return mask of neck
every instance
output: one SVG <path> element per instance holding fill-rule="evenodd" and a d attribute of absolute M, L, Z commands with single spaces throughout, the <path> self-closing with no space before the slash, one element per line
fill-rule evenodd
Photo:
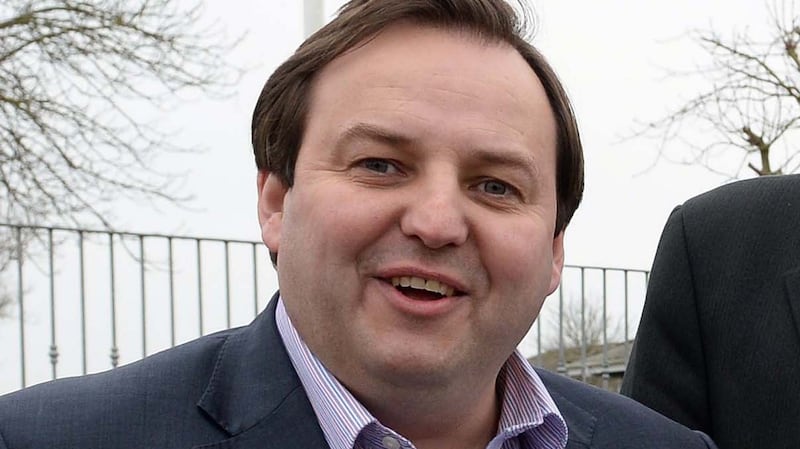
<path fill-rule="evenodd" d="M 413 442 L 418 449 L 478 448 L 484 449 L 496 433 L 499 419 L 500 409 L 498 396 L 496 392 L 496 377 L 490 381 L 468 388 L 451 388 L 452 391 L 424 391 L 418 388 L 399 392 L 395 389 L 383 389 L 379 397 L 366 398 L 356 393 L 359 399 L 382 424 L 393 429 Z"/>

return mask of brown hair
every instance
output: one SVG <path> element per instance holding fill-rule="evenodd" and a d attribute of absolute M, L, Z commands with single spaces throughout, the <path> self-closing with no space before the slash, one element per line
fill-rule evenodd
<path fill-rule="evenodd" d="M 506 42 L 519 52 L 543 84 L 556 120 L 557 130 L 557 165 L 556 180 L 557 202 L 556 234 L 564 229 L 581 201 L 583 189 L 583 154 L 575 116 L 566 93 L 553 70 L 538 51 L 526 40 L 532 27 L 527 8 L 522 4 L 521 16 L 503 0 L 351 0 L 340 9 L 337 17 L 308 38 L 291 57 L 275 70 L 264 86 L 254 110 L 252 124 L 252 143 L 258 169 L 277 174 L 289 187 L 293 185 L 294 169 L 305 128 L 312 81 L 322 68 L 342 53 L 367 42 L 387 26 L 403 21 L 429 26 L 470 32 L 485 40 Z"/>

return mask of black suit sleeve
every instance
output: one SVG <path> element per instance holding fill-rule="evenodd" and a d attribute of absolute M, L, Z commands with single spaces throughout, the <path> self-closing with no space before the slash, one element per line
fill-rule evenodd
<path fill-rule="evenodd" d="M 709 433 L 710 429 L 706 373 L 693 272 L 685 231 L 683 211 L 680 206 L 673 211 L 668 220 L 659 243 L 647 291 L 645 304 L 636 339 L 622 385 L 622 393 L 667 416 L 691 428 Z"/>

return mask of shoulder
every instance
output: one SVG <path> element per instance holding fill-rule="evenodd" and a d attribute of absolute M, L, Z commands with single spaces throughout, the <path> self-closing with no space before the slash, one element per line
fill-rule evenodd
<path fill-rule="evenodd" d="M 200 338 L 180 346 L 155 354 L 137 362 L 104 372 L 85 376 L 61 379 L 37 385 L 0 397 L 0 441 L 5 440 L 9 448 L 35 447 L 24 442 L 40 444 L 45 441 L 57 441 L 65 447 L 135 447 L 137 438 L 146 438 L 142 429 L 157 432 L 159 427 L 169 427 L 173 421 L 164 417 L 191 420 L 199 413 L 195 404 L 202 394 L 214 369 L 215 363 L 227 340 L 238 331 L 230 330 Z M 124 437 L 135 441 L 116 442 L 122 436 L 107 435 L 108 429 L 129 429 L 131 433 Z"/>
<path fill-rule="evenodd" d="M 699 195 L 685 202 L 682 207 L 685 213 L 691 214 L 697 212 L 702 213 L 708 219 L 708 213 L 712 212 L 712 220 L 716 215 L 721 218 L 744 217 L 770 211 L 785 210 L 793 211 L 794 215 L 800 212 L 800 174 L 797 175 L 768 176 L 733 182 L 719 187 Z"/>
<path fill-rule="evenodd" d="M 662 235 L 662 244 L 678 244 L 694 262 L 693 267 L 702 287 L 707 275 L 709 285 L 720 285 L 719 275 L 730 271 L 733 266 L 740 278 L 737 282 L 744 282 L 754 279 L 760 284 L 766 273 L 770 274 L 782 272 L 797 265 L 794 249 L 800 249 L 800 233 L 796 224 L 800 221 L 800 175 L 785 175 L 758 178 L 735 182 L 715 189 L 688 200 L 673 213 Z M 735 285 L 730 285 L 728 290 L 733 290 Z M 740 276 L 747 273 L 748 279 Z"/>
<path fill-rule="evenodd" d="M 627 449 L 642 448 L 694 448 L 701 449 L 713 447 L 705 435 L 693 431 L 622 395 L 606 391 L 548 371 L 537 369 L 538 373 L 557 405 L 568 425 L 570 441 L 574 447 Z"/>

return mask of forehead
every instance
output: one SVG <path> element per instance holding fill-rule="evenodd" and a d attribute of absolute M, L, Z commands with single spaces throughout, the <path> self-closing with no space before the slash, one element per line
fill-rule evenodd
<path fill-rule="evenodd" d="M 504 140 L 521 142 L 527 147 L 555 149 L 555 124 L 551 108 L 543 87 L 533 70 L 519 53 L 509 43 L 484 39 L 468 31 L 445 29 L 408 23 L 402 23 L 388 27 L 371 39 L 334 59 L 314 79 L 307 126 L 309 131 L 317 127 L 332 126 L 342 132 L 355 121 L 399 120 L 406 134 L 445 134 L 450 131 L 465 139 L 491 141 L 492 146 L 504 146 Z M 450 127 L 434 127 L 433 123 Z"/>

